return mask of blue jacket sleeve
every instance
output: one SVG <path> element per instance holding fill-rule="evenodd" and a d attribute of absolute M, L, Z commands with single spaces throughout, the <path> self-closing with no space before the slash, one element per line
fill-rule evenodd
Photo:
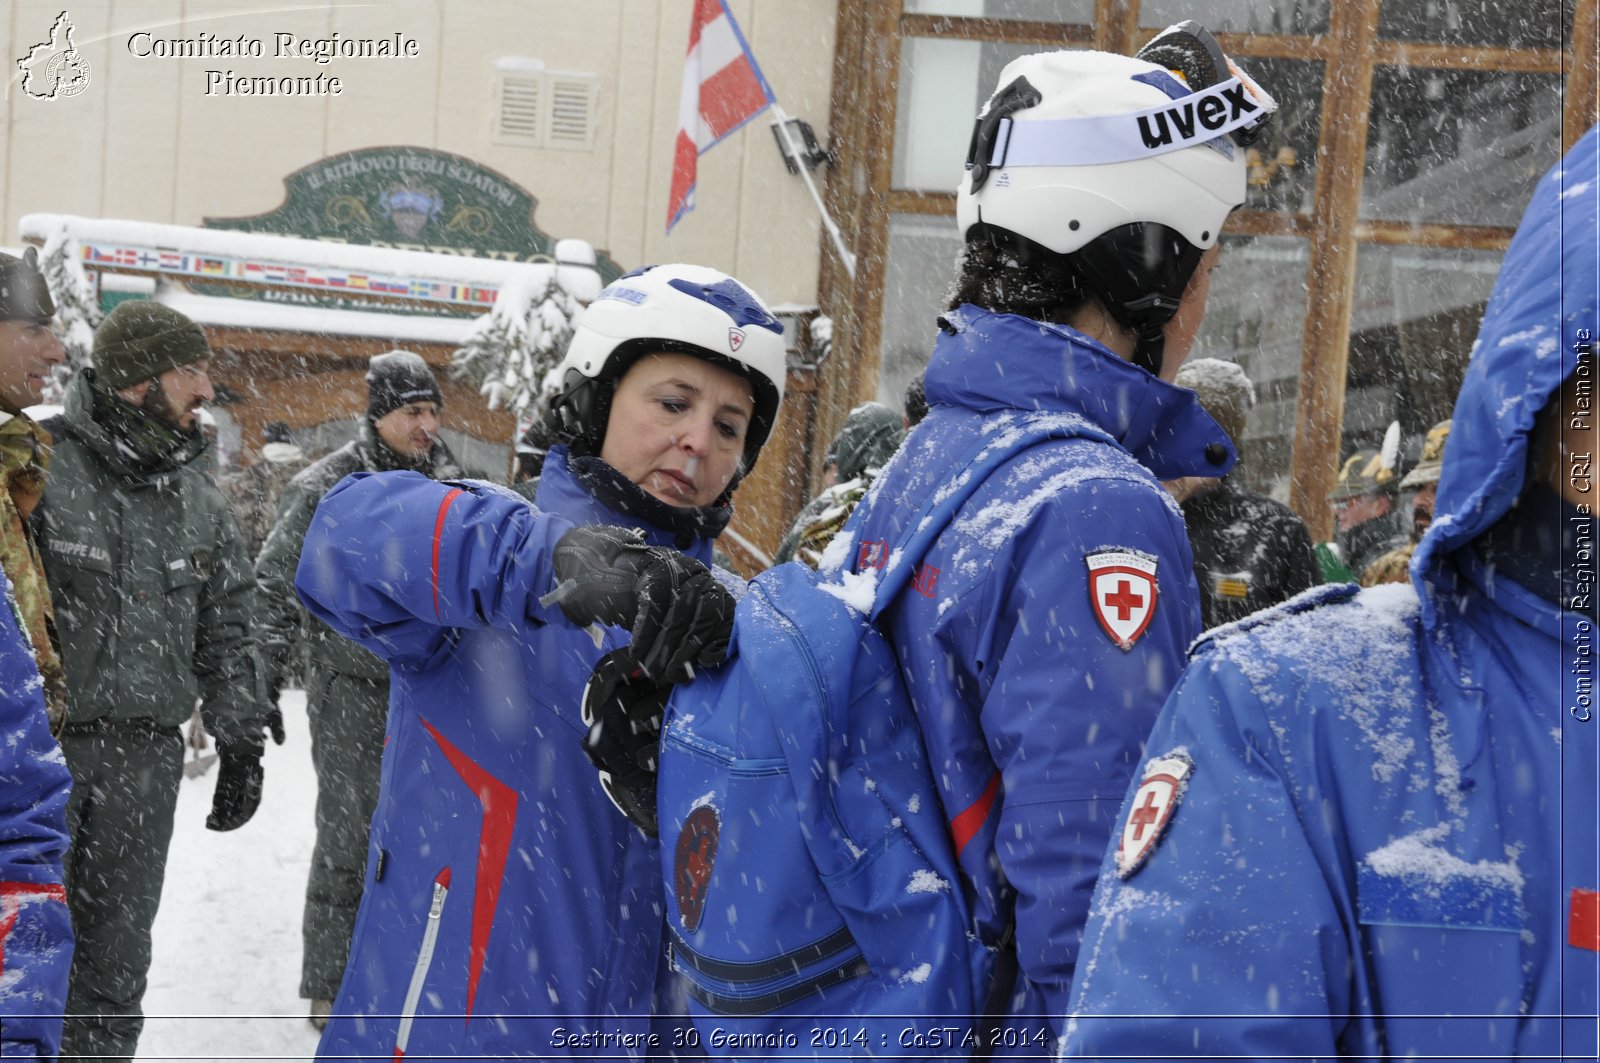
<path fill-rule="evenodd" d="M 0 620 L 0 1058 L 55 1058 L 59 1048 L 74 941 L 63 883 L 63 859 L 67 844 L 65 813 L 72 779 L 60 749 L 49 731 L 38 670 L 15 622 L 14 606 L 8 601 L 0 604 L 5 614 Z"/>
<path fill-rule="evenodd" d="M 524 498 L 488 483 L 434 481 L 416 472 L 354 473 L 330 490 L 317 508 L 308 531 L 296 575 L 296 590 L 308 610 L 335 630 L 392 663 L 422 665 L 451 642 L 453 628 L 495 627 L 510 630 L 563 618 L 557 606 L 540 606 L 538 599 L 554 586 L 550 558 L 555 544 L 572 524 L 534 508 Z"/>
<path fill-rule="evenodd" d="M 1267 663 L 1250 659 L 1248 649 L 1237 659 L 1205 651 L 1192 663 L 1159 720 L 1147 748 L 1152 759 L 1180 753 L 1194 764 L 1178 800 L 1146 861 L 1122 879 L 1115 864 L 1116 838 L 1108 851 L 1085 936 L 1064 1046 L 1064 1056 L 1130 1059 L 1286 1057 L 1328 1059 L 1339 1055 L 1340 1017 L 1352 1009 L 1349 915 L 1335 891 L 1338 875 L 1319 861 L 1278 749 L 1282 741 L 1259 707 L 1263 696 L 1294 704 L 1292 691 L 1258 689 Z M 1118 819 L 1118 834 L 1131 809 L 1132 801 Z"/>
<path fill-rule="evenodd" d="M 1143 741 L 1182 669 L 1185 649 L 1200 627 L 1191 558 L 1180 520 L 1165 496 L 1148 483 L 1102 478 L 1052 498 L 1033 518 L 1003 559 L 1011 578 L 991 583 L 1000 593 L 971 616 L 986 627 L 959 637 L 976 651 L 977 676 L 993 676 L 982 705 L 981 725 L 990 755 L 1001 772 L 1003 800 L 992 845 L 1006 880 L 1015 890 L 1015 938 L 1020 977 L 1010 1008 L 1020 1029 L 1039 1027 L 1025 1016 L 1047 1016 L 1053 1037 L 1059 1036 L 1094 884 L 1119 804 L 1143 750 Z M 1156 560 L 1157 600 L 1148 626 L 1126 651 L 1120 647 L 1094 617 L 1087 556 L 1107 547 L 1135 550 Z M 1089 513 L 1116 514 L 1115 521 L 1084 519 Z"/>

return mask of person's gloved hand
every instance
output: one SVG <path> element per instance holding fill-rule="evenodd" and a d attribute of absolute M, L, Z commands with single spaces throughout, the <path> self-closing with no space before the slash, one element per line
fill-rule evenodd
<path fill-rule="evenodd" d="M 206 828 L 216 831 L 231 831 L 244 825 L 253 817 L 261 801 L 264 776 L 262 762 L 264 743 L 259 734 L 248 737 L 227 739 L 217 738 L 220 769 L 211 811 L 206 822 Z"/>
<path fill-rule="evenodd" d="M 630 647 L 608 653 L 598 662 L 585 689 L 582 704 L 582 719 L 589 729 L 582 746 L 598 771 L 603 789 L 620 812 L 652 838 L 657 837 L 656 790 L 659 739 L 664 711 L 673 686 L 647 679 L 632 658 Z"/>
<path fill-rule="evenodd" d="M 731 633 L 736 603 L 705 566 L 672 549 L 646 546 L 640 533 L 609 526 L 588 526 L 571 529 L 557 544 L 552 556 L 558 587 L 545 601 L 555 600 L 569 620 L 581 626 L 597 622 L 631 629 L 632 657 L 645 676 L 660 681 L 679 682 L 691 677 L 694 666 L 714 666 L 724 658 Z"/>
<path fill-rule="evenodd" d="M 286 739 L 282 710 L 278 707 L 276 697 L 274 697 L 270 709 L 264 718 L 264 726 L 270 733 L 275 745 L 283 746 Z"/>

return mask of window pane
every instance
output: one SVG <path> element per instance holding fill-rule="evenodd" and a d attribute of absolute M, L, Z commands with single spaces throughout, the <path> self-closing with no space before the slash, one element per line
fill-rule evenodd
<path fill-rule="evenodd" d="M 1199 12 L 1192 0 L 1144 0 L 1140 5 L 1140 23 L 1141 27 L 1158 29 L 1193 17 L 1213 32 L 1250 32 L 1272 34 L 1311 34 L 1325 32 L 1328 25 L 1328 0 L 1211 0 Z"/>
<path fill-rule="evenodd" d="M 919 14 L 1085 24 L 1092 22 L 1094 13 L 1094 0 L 905 0 L 904 11 L 908 14 Z"/>
<path fill-rule="evenodd" d="M 1310 213 L 1313 207 L 1324 68 L 1323 62 L 1248 57 L 1241 60 L 1243 67 L 1280 105 L 1263 137 L 1247 151 L 1250 187 L 1247 209 Z"/>
<path fill-rule="evenodd" d="M 1515 4 L 1502 0 L 1382 0 L 1378 31 L 1381 38 L 1426 42 L 1520 48 L 1562 48 L 1564 29 L 1572 23 L 1572 0 L 1519 0 Z"/>
<path fill-rule="evenodd" d="M 1402 426 L 1401 473 L 1415 464 L 1427 428 L 1450 415 L 1502 256 L 1502 252 L 1365 245 L 1359 248 L 1352 318 L 1341 458 L 1363 447 L 1379 447 L 1389 422 L 1399 420 Z"/>
<path fill-rule="evenodd" d="M 1258 396 L 1240 449 L 1241 459 L 1235 476 L 1250 488 L 1287 503 L 1304 326 L 1309 248 L 1306 240 L 1289 237 L 1223 237 L 1223 259 L 1213 275 L 1205 322 L 1190 357 L 1213 357 L 1237 363 L 1252 379 Z"/>
<path fill-rule="evenodd" d="M 1003 67 L 1015 58 L 1040 51 L 1036 45 L 911 37 L 902 40 L 892 181 L 895 188 L 953 193 L 960 181 L 977 110 L 993 91 Z"/>
<path fill-rule="evenodd" d="M 894 409 L 901 409 L 905 387 L 925 367 L 937 332 L 936 317 L 943 311 L 955 274 L 955 262 L 961 247 L 953 216 L 894 214 L 890 218 L 884 292 L 878 400 Z"/>
<path fill-rule="evenodd" d="M 1395 221 L 1515 227 L 1538 179 L 1559 158 L 1562 106 L 1560 77 L 1553 74 L 1444 70 L 1416 67 L 1380 67 L 1375 71 L 1360 216 Z"/>

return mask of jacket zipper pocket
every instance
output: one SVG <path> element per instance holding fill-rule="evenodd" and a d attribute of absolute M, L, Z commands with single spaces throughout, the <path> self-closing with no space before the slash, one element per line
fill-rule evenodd
<path fill-rule="evenodd" d="M 405 998 L 393 1056 L 395 1060 L 403 1059 L 422 990 L 433 955 L 442 917 L 442 910 L 449 890 L 451 875 L 450 867 L 445 867 L 434 880 L 432 898 L 421 945 Z"/>

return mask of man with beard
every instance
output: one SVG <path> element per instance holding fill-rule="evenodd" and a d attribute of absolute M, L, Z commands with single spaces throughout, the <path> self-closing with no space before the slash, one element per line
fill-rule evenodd
<path fill-rule="evenodd" d="M 47 425 L 55 436 L 50 488 L 32 516 L 55 606 L 69 693 L 61 744 L 74 782 L 68 810 L 67 894 L 77 938 L 62 1049 L 66 1057 L 132 1058 L 144 1020 L 140 1009 L 151 955 L 150 931 L 160 898 L 185 748 L 179 729 L 201 697 L 205 726 L 216 737 L 222 766 L 208 828 L 231 831 L 249 821 L 260 801 L 266 707 L 260 697 L 249 623 L 256 581 L 228 506 L 198 461 L 205 447 L 196 412 L 212 396 L 207 339 L 196 323 L 164 305 L 143 300 L 119 305 L 95 332 L 92 368 L 81 369 L 68 387 L 64 414 Z"/>
<path fill-rule="evenodd" d="M 311 1001 L 310 1019 L 319 1030 L 324 1026 L 343 973 L 363 888 L 370 822 L 376 806 L 389 697 L 389 665 L 364 648 L 339 636 L 319 621 L 306 620 L 294 592 L 294 578 L 311 518 L 325 493 L 354 472 L 413 470 L 435 479 L 484 478 L 483 474 L 462 469 L 438 435 L 442 395 L 432 372 L 418 354 L 397 349 L 372 358 L 367 376 L 368 408 L 355 439 L 297 474 L 284 493 L 277 520 L 258 559 L 257 574 L 262 587 L 261 636 L 271 701 L 275 702 L 302 623 L 308 624 L 307 703 L 318 783 L 317 830 L 304 908 L 301 996 Z"/>

